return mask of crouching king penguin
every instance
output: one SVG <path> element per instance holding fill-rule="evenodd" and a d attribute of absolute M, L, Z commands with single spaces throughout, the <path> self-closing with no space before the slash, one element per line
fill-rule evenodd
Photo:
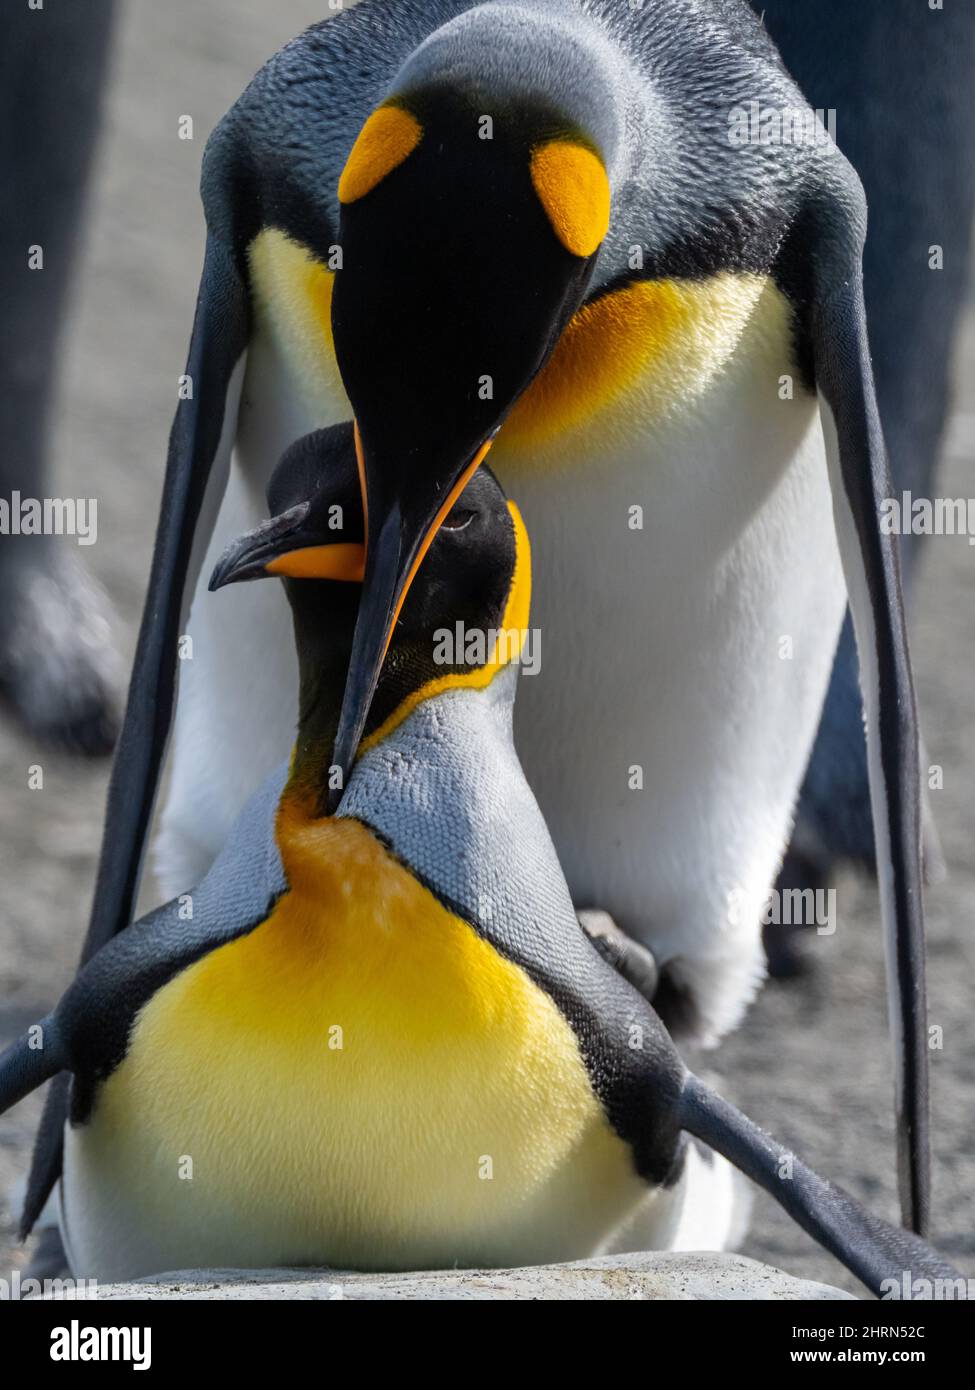
<path fill-rule="evenodd" d="M 240 591 L 218 613 L 200 581 L 230 539 L 260 520 L 269 462 L 309 431 L 354 417 L 366 523 L 365 577 L 335 753 L 343 775 L 353 766 L 397 615 L 437 528 L 488 451 L 536 542 L 536 620 L 545 640 L 540 673 L 518 704 L 518 747 L 580 909 L 602 910 L 651 949 L 659 969 L 658 1010 L 678 1034 L 712 1042 L 737 1023 L 764 970 L 759 923 L 776 874 L 823 702 L 848 593 L 859 639 L 894 1044 L 902 1211 L 921 1230 L 928 1205 L 927 1065 L 916 725 L 894 537 L 882 533 L 877 508 L 890 487 L 871 373 L 860 279 L 866 207 L 855 174 L 821 129 L 744 0 L 487 0 L 366 0 L 288 44 L 257 76 L 211 137 L 202 174 L 208 243 L 187 374 L 194 387 L 175 420 L 151 581 L 113 781 L 86 959 L 129 923 L 173 708 L 178 636 L 193 636 L 194 660 L 183 664 L 157 862 L 166 893 L 184 892 L 211 865 L 258 771 L 269 774 L 287 752 L 297 673 L 273 585 Z"/>
<path fill-rule="evenodd" d="M 904 1268 L 944 1278 L 954 1274 L 925 1243 L 878 1220 L 809 1170 L 686 1071 L 655 1012 L 599 954 L 580 927 L 554 849 L 515 755 L 511 726 L 519 653 L 529 620 L 530 566 L 527 532 L 490 473 L 482 469 L 447 512 L 403 608 L 383 663 L 354 770 L 332 815 L 333 753 L 365 562 L 353 429 L 341 426 L 303 440 L 285 456 L 270 488 L 273 517 L 232 545 L 215 568 L 210 587 L 282 575 L 293 611 L 300 680 L 299 728 L 293 758 L 249 803 L 203 883 L 120 933 L 83 968 L 56 1010 L 0 1057 L 0 1111 L 58 1072 L 71 1076 L 63 1160 L 62 1233 L 73 1273 L 112 1281 L 175 1268 L 294 1265 L 373 1269 L 520 1265 L 582 1257 L 633 1241 L 700 1248 L 732 1238 L 736 1190 L 726 1158 L 701 1155 L 695 1135 L 762 1184 L 874 1291 Z M 457 625 L 492 636 L 484 658 L 470 667 L 442 642 Z"/>

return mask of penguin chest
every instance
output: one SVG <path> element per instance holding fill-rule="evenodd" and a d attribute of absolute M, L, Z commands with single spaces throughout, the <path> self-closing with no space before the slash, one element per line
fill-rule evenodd
<path fill-rule="evenodd" d="M 73 1264 L 113 1275 L 195 1265 L 325 1265 L 368 1269 L 513 1264 L 577 1257 L 599 1249 L 645 1193 L 627 1148 L 611 1129 L 591 1087 L 574 1035 L 548 996 L 440 904 L 356 822 L 318 822 L 286 859 L 292 888 L 262 925 L 181 973 L 141 1011 L 125 1061 L 101 1089 L 90 1124 L 68 1133 L 66 1232 Z"/>
<path fill-rule="evenodd" d="M 626 533 L 648 534 L 659 553 L 673 525 L 696 526 L 701 541 L 681 568 L 691 570 L 695 555 L 721 552 L 734 542 L 778 485 L 804 442 L 817 406 L 802 382 L 796 362 L 794 315 L 788 300 L 768 276 L 724 272 L 703 280 L 642 280 L 595 297 L 572 318 L 545 366 L 511 412 L 492 450 L 491 463 L 508 480 L 517 500 L 555 497 L 570 523 L 601 494 L 611 508 L 623 488 L 631 507 L 615 519 Z M 687 554 L 684 535 L 672 548 L 676 555 Z"/>
<path fill-rule="evenodd" d="M 517 745 L 578 905 L 602 907 L 651 946 L 661 964 L 678 960 L 698 1012 L 700 1036 L 717 1037 L 738 1019 L 762 968 L 757 924 L 778 864 L 824 697 L 845 600 L 818 403 L 802 386 L 794 359 L 792 308 L 767 277 L 727 275 L 703 282 L 641 285 L 594 302 L 573 326 L 495 444 L 491 463 L 521 510 L 533 544 L 533 622 L 541 633 L 539 676 L 522 680 L 515 715 Z"/>

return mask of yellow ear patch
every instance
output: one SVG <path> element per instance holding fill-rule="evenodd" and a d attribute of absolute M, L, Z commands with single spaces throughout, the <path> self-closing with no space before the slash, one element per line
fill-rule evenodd
<path fill-rule="evenodd" d="M 338 194 L 341 204 L 354 203 L 373 190 L 385 177 L 406 160 L 420 142 L 423 132 L 421 125 L 412 114 L 397 106 L 380 106 L 368 119 L 357 137 L 339 181 Z"/>
<path fill-rule="evenodd" d="M 365 557 L 365 548 L 362 544 L 346 543 L 306 547 L 283 554 L 270 561 L 265 568 L 269 574 L 299 579 L 322 579 L 361 583 L 364 577 Z"/>
<path fill-rule="evenodd" d="M 531 158 L 531 175 L 534 187 L 558 238 L 570 253 L 585 259 L 594 254 L 609 230 L 611 194 L 608 177 L 601 161 L 594 153 L 580 145 L 565 141 L 555 141 L 535 148 Z"/>

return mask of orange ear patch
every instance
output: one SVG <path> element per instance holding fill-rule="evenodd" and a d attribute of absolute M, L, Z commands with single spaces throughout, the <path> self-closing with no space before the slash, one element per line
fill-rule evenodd
<path fill-rule="evenodd" d="M 391 172 L 406 160 L 420 142 L 423 132 L 421 125 L 412 114 L 398 106 L 388 105 L 380 107 L 371 114 L 357 137 L 339 181 L 338 196 L 342 204 L 350 204 L 360 199 L 370 192 Z"/>
<path fill-rule="evenodd" d="M 595 252 L 605 237 L 609 228 L 611 195 L 608 177 L 601 161 L 594 153 L 580 145 L 566 141 L 555 141 L 535 148 L 531 158 L 531 176 L 536 192 L 559 239 L 569 252 L 585 259 Z"/>
<path fill-rule="evenodd" d="M 337 544 L 305 547 L 281 555 L 268 562 L 265 569 L 269 574 L 299 579 L 322 579 L 361 583 L 364 577 L 365 559 L 365 546 L 353 543 L 335 543 Z"/>

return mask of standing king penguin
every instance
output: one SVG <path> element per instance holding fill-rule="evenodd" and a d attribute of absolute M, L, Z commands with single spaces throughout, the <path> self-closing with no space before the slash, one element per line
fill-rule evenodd
<path fill-rule="evenodd" d="M 518 513 L 485 468 L 471 481 L 445 519 L 405 603 L 367 716 L 363 749 L 335 814 L 329 814 L 332 760 L 364 566 L 362 513 L 352 426 L 337 426 L 293 445 L 271 482 L 272 518 L 230 546 L 211 577 L 211 588 L 274 574 L 286 578 L 300 672 L 299 729 L 293 757 L 248 804 L 203 883 L 119 934 L 84 967 L 57 1009 L 0 1057 L 0 1112 L 57 1072 L 71 1078 L 61 1209 L 62 1235 L 74 1275 L 115 1281 L 175 1268 L 311 1265 L 364 1269 L 507 1266 L 586 1257 L 616 1247 L 710 1248 L 729 1242 L 740 1191 L 727 1158 L 750 1175 L 875 1292 L 903 1271 L 954 1280 L 956 1273 L 919 1239 L 875 1219 L 846 1194 L 823 1181 L 685 1070 L 656 1014 L 587 941 L 512 741 L 512 707 L 532 585 L 528 541 Z M 456 626 L 494 637 L 471 666 L 443 651 L 441 632 Z M 684 1131 L 719 1151 L 709 1156 Z"/>
<path fill-rule="evenodd" d="M 543 671 L 519 703 L 518 747 L 580 908 L 603 909 L 657 957 L 663 1021 L 687 1035 L 713 1042 L 738 1021 L 763 972 L 759 920 L 781 858 L 824 697 L 847 594 L 855 617 L 866 706 L 893 1038 L 902 1207 L 908 1224 L 923 1230 L 928 1202 L 926 1051 L 916 726 L 895 548 L 877 518 L 889 481 L 871 374 L 860 279 L 866 208 L 856 176 L 835 148 L 802 123 L 809 110 L 745 0 L 659 0 L 636 10 L 625 0 L 368 0 L 292 41 L 263 68 L 211 137 L 202 174 L 208 244 L 187 372 L 194 385 L 174 424 L 149 592 L 114 776 L 86 959 L 129 922 L 172 716 L 178 635 L 193 636 L 193 660 L 182 662 L 170 781 L 158 849 L 162 884 L 171 894 L 198 880 L 223 843 L 258 771 L 271 771 L 288 747 L 296 670 L 275 593 L 243 591 L 218 615 L 196 581 L 232 537 L 259 520 L 269 460 L 306 432 L 354 416 L 367 520 L 365 579 L 335 757 L 345 774 L 352 766 L 396 616 L 437 525 L 486 453 L 521 507 L 537 546 L 536 617 L 544 638 Z M 56 1114 L 37 1159 L 55 1171 Z"/>

